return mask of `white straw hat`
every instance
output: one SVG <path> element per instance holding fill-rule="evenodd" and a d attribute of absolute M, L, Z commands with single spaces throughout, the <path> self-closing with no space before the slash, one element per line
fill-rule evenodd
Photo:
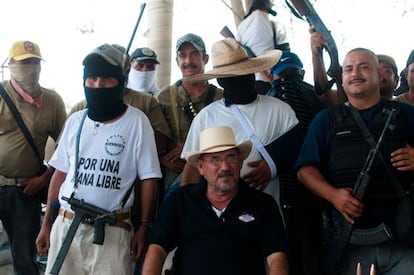
<path fill-rule="evenodd" d="M 247 53 L 237 40 L 233 38 L 226 38 L 215 43 L 212 48 L 212 54 L 211 54 L 213 69 L 205 73 L 187 77 L 183 80 L 190 81 L 201 81 L 215 78 L 234 77 L 232 76 L 244 75 L 264 71 L 275 65 L 279 60 L 283 52 L 279 50 L 270 50 L 259 56 L 252 58 L 248 58 Z"/>
<path fill-rule="evenodd" d="M 220 126 L 216 127 L 208 128 L 202 131 L 200 135 L 199 147 L 199 151 L 188 152 L 185 157 L 185 158 L 191 165 L 195 166 L 197 161 L 202 154 L 221 152 L 235 148 L 238 148 L 241 153 L 243 157 L 243 160 L 247 158 L 251 150 L 252 145 L 250 140 L 237 144 L 232 130 L 229 126 Z"/>

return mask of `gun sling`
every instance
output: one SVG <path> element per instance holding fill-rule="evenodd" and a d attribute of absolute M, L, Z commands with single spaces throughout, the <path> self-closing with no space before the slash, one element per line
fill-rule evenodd
<path fill-rule="evenodd" d="M 130 224 L 124 221 L 130 217 L 130 215 L 129 210 L 128 212 L 118 213 L 117 215 L 116 222 L 112 224 L 108 224 L 108 225 L 113 226 L 120 227 L 128 231 L 130 231 L 132 227 Z M 67 219 L 71 220 L 74 218 L 75 214 L 66 210 L 62 208 L 60 208 L 58 213 L 61 217 L 62 216 Z M 83 223 L 93 224 L 93 220 L 89 221 L 90 220 L 84 220 Z"/>

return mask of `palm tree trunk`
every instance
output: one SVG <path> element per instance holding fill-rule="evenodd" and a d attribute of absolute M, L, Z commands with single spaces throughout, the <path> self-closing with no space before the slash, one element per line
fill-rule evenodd
<path fill-rule="evenodd" d="M 173 8 L 174 0 L 152 0 L 148 2 L 147 22 L 148 28 L 145 33 L 145 37 L 147 38 L 147 45 L 157 53 L 160 64 L 157 69 L 157 83 L 160 88 L 171 83 L 171 58 L 172 36 Z"/>

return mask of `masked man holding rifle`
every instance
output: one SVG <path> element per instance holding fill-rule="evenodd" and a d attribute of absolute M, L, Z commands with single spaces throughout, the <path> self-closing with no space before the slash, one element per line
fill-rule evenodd
<path fill-rule="evenodd" d="M 342 77 L 343 87 L 350 102 L 325 109 L 316 116 L 309 128 L 297 163 L 299 180 L 314 193 L 329 202 L 324 221 L 326 232 L 333 232 L 338 235 L 324 240 L 328 249 L 330 241 L 334 240 L 345 243 L 343 251 L 339 251 L 337 247 L 327 250 L 324 258 L 329 259 L 333 256 L 339 258 L 334 268 L 326 274 L 356 274 L 357 262 L 367 267 L 374 263 L 378 274 L 414 274 L 414 256 L 412 226 L 412 209 L 408 209 L 406 217 L 401 210 L 404 202 L 413 205 L 414 156 L 411 147 L 414 143 L 414 107 L 405 104 L 389 101 L 381 97 L 379 63 L 377 56 L 370 50 L 358 48 L 348 52 L 344 59 Z M 363 176 L 368 178 L 364 194 L 360 199 L 352 190 L 370 153 L 379 144 L 369 172 Z M 348 224 L 352 224 L 352 230 L 349 238 L 343 237 L 341 228 Z"/>
<path fill-rule="evenodd" d="M 133 261 L 142 257 L 145 251 L 145 244 L 154 205 L 157 188 L 157 181 L 161 176 L 153 130 L 147 118 L 143 112 L 124 103 L 122 99 L 122 92 L 124 88 L 123 59 L 122 53 L 110 45 L 105 44 L 93 50 L 83 61 L 84 69 L 84 89 L 88 108 L 71 115 L 67 122 L 56 151 L 49 164 L 57 169 L 52 178 L 47 207 L 46 216 L 50 215 L 52 201 L 59 199 L 61 207 L 52 228 L 49 219 L 44 219 L 40 233 L 37 239 L 37 246 L 40 253 L 49 252 L 46 274 L 133 274 Z M 140 215 L 140 225 L 134 234 L 129 213 L 134 200 L 134 182 L 136 178 L 141 179 Z M 61 252 L 65 246 L 66 237 L 74 233 L 74 237 L 66 254 Z M 83 215 L 79 226 L 73 230 L 72 223 L 79 221 L 79 215 Z"/>

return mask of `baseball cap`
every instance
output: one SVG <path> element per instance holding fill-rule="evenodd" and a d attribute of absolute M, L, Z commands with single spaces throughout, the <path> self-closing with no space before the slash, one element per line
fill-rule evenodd
<path fill-rule="evenodd" d="M 383 62 L 388 64 L 391 65 L 392 68 L 395 75 L 396 74 L 397 76 L 398 72 L 398 69 L 395 60 L 391 56 L 382 54 L 377 54 L 377 55 L 379 62 Z"/>
<path fill-rule="evenodd" d="M 181 37 L 177 40 L 176 47 L 176 51 L 179 51 L 182 46 L 186 43 L 189 43 L 193 45 L 196 49 L 204 54 L 206 54 L 206 51 L 204 42 L 201 37 L 192 33 L 189 33 Z"/>
<path fill-rule="evenodd" d="M 289 51 L 283 51 L 282 55 L 280 59 L 270 70 L 271 74 L 278 75 L 285 70 L 290 68 L 297 69 L 303 69 L 303 65 L 301 61 L 298 56 L 294 53 Z"/>
<path fill-rule="evenodd" d="M 137 48 L 131 55 L 131 61 L 136 60 L 140 61 L 143 60 L 153 60 L 156 64 L 160 64 L 158 60 L 157 59 L 157 54 L 151 49 L 147 47 L 142 47 L 144 48 Z"/>
<path fill-rule="evenodd" d="M 91 51 L 84 59 L 82 63 L 83 65 L 92 57 L 97 55 L 102 57 L 103 58 L 109 63 L 112 65 L 117 66 L 123 67 L 123 60 L 124 60 L 122 52 L 113 46 L 108 44 L 104 44 L 100 46 Z"/>
<path fill-rule="evenodd" d="M 407 67 L 412 63 L 414 63 L 414 50 L 412 50 L 407 60 L 406 67 Z"/>
<path fill-rule="evenodd" d="M 9 52 L 8 58 L 18 60 L 18 61 L 30 58 L 35 58 L 42 59 L 39 46 L 35 43 L 25 40 L 27 41 L 18 41 L 13 44 Z"/>

